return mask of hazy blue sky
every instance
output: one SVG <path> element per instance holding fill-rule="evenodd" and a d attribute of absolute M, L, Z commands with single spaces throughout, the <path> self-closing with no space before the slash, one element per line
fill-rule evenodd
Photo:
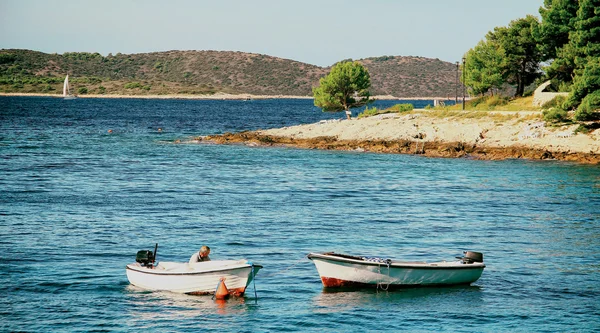
<path fill-rule="evenodd" d="M 20 48 L 52 53 L 76 52 L 123 53 L 134 53 L 173 50 L 221 50 L 260 53 L 325 66 L 347 58 L 357 59 L 385 55 L 419 56 L 439 59 L 452 62 L 456 61 L 496 26 L 507 26 L 510 21 L 531 14 L 539 16 L 538 10 L 543 0 L 305 0 L 301 1 L 281 0 L 172 0 L 168 1 L 144 0 L 0 0 L 0 48 Z"/>

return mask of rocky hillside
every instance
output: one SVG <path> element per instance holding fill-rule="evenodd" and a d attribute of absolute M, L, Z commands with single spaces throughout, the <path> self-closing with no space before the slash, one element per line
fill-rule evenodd
<path fill-rule="evenodd" d="M 0 92 L 47 93 L 60 93 L 64 77 L 68 72 L 73 90 L 79 94 L 114 94 L 137 95 L 186 94 L 212 94 L 218 92 L 236 94 L 310 96 L 313 86 L 318 85 L 318 79 L 327 74 L 330 69 L 286 59 L 257 54 L 223 51 L 175 51 L 133 54 L 120 54 L 103 56 L 97 53 L 78 53 L 48 54 L 36 51 L 11 49 L 0 51 Z M 455 93 L 456 68 L 454 64 L 434 59 L 418 57 L 384 56 L 357 60 L 366 66 L 371 74 L 373 95 L 390 95 L 398 97 L 453 97 Z"/>

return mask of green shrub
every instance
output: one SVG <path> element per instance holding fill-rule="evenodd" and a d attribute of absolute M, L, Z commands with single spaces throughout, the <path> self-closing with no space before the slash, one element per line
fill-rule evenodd
<path fill-rule="evenodd" d="M 378 109 L 375 107 L 369 109 L 367 106 L 364 111 L 358 115 L 358 117 L 359 119 L 365 117 L 373 116 L 379 113 Z"/>
<path fill-rule="evenodd" d="M 600 110 L 600 90 L 596 90 L 585 97 L 577 109 L 575 113 L 575 120 L 582 121 L 595 119 L 594 114 L 596 111 Z"/>
<path fill-rule="evenodd" d="M 15 62 L 17 59 L 16 55 L 5 53 L 0 53 L 0 64 L 7 64 Z"/>
<path fill-rule="evenodd" d="M 508 104 L 509 100 L 507 97 L 503 97 L 496 95 L 495 96 L 491 96 L 484 102 L 491 108 L 493 108 L 497 106 L 502 106 Z"/>
<path fill-rule="evenodd" d="M 573 133 L 576 134 L 578 133 L 587 134 L 591 131 L 590 130 L 585 124 L 580 124 L 577 129 L 575 129 Z"/>
<path fill-rule="evenodd" d="M 82 94 L 81 95 L 89 93 L 88 92 L 88 88 L 86 87 L 79 87 L 78 90 L 78 94 Z"/>
<path fill-rule="evenodd" d="M 397 104 L 389 108 L 389 110 L 400 113 L 403 112 L 408 112 L 413 110 L 414 108 L 415 107 L 411 104 L 407 104 Z"/>
<path fill-rule="evenodd" d="M 550 108 L 552 109 L 545 110 L 542 112 L 544 120 L 548 122 L 558 123 L 559 122 L 563 122 L 568 119 L 567 118 L 567 111 L 563 110 L 559 108 Z"/>
<path fill-rule="evenodd" d="M 577 108 L 583 101 L 586 96 L 592 94 L 600 89 L 600 61 L 596 58 L 591 58 L 585 66 L 581 75 L 577 75 L 574 79 L 571 93 L 567 99 L 564 108 L 568 110 Z"/>
<path fill-rule="evenodd" d="M 104 94 L 106 92 L 106 88 L 103 86 L 99 86 L 97 89 L 99 94 Z"/>
<path fill-rule="evenodd" d="M 471 100 L 466 103 L 473 108 L 476 107 L 480 104 L 484 103 L 486 98 L 484 97 L 480 97 Z"/>
<path fill-rule="evenodd" d="M 566 96 L 558 95 L 551 100 L 543 104 L 542 107 L 543 109 L 558 108 L 562 109 L 562 106 L 566 99 Z"/>
<path fill-rule="evenodd" d="M 140 88 L 143 86 L 138 82 L 131 82 L 124 85 L 125 90 L 126 89 L 133 89 Z"/>
<path fill-rule="evenodd" d="M 572 83 L 570 82 L 560 82 L 557 90 L 559 91 L 557 92 L 570 92 L 572 88 Z M 566 98 L 565 99 L 566 101 Z"/>

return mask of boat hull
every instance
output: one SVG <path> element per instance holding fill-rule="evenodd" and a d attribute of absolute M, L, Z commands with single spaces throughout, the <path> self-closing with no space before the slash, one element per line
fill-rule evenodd
<path fill-rule="evenodd" d="M 311 253 L 308 257 L 314 262 L 324 287 L 329 288 L 380 286 L 385 289 L 390 288 L 429 286 L 440 286 L 470 284 L 478 280 L 482 274 L 485 265 L 481 263 L 464 264 L 459 262 L 420 263 L 412 263 L 389 261 L 372 262 L 364 260 L 359 257 L 350 258 L 333 255 Z"/>
<path fill-rule="evenodd" d="M 202 295 L 214 294 L 219 283 L 223 279 L 231 295 L 238 296 L 243 296 L 247 287 L 253 279 L 258 271 L 262 266 L 253 264 L 244 260 L 239 261 L 213 261 L 191 265 L 184 263 L 170 263 L 172 262 L 161 263 L 154 268 L 141 267 L 138 263 L 126 265 L 126 271 L 128 279 L 132 285 L 148 290 L 159 291 L 168 291 L 187 294 Z"/>

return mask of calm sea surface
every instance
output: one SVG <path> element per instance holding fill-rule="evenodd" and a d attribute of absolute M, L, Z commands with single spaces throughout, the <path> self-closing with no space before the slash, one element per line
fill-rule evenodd
<path fill-rule="evenodd" d="M 193 136 L 285 126 L 344 116 L 320 112 L 309 100 L 225 101 L 78 99 L 0 97 L 0 331 L 62 332 L 87 331 L 267 332 L 272 331 L 360 332 L 364 331 L 541 332 L 588 332 L 600 330 L 600 167 L 548 161 L 481 161 L 458 159 L 434 159 L 415 156 L 200 144 L 188 142 Z M 310 252 L 329 251 L 413 260 L 451 260 L 464 250 L 483 251 L 487 267 L 479 281 L 468 287 L 410 289 L 393 291 L 324 292 L 314 265 L 304 257 Z M 256 279 L 256 296 L 252 286 L 245 297 L 218 304 L 209 297 L 141 291 L 129 285 L 124 266 L 134 261 L 137 250 L 153 248 L 159 242 L 158 260 L 184 261 L 204 243 L 212 247 L 212 260 L 247 258 L 264 266 Z"/>

